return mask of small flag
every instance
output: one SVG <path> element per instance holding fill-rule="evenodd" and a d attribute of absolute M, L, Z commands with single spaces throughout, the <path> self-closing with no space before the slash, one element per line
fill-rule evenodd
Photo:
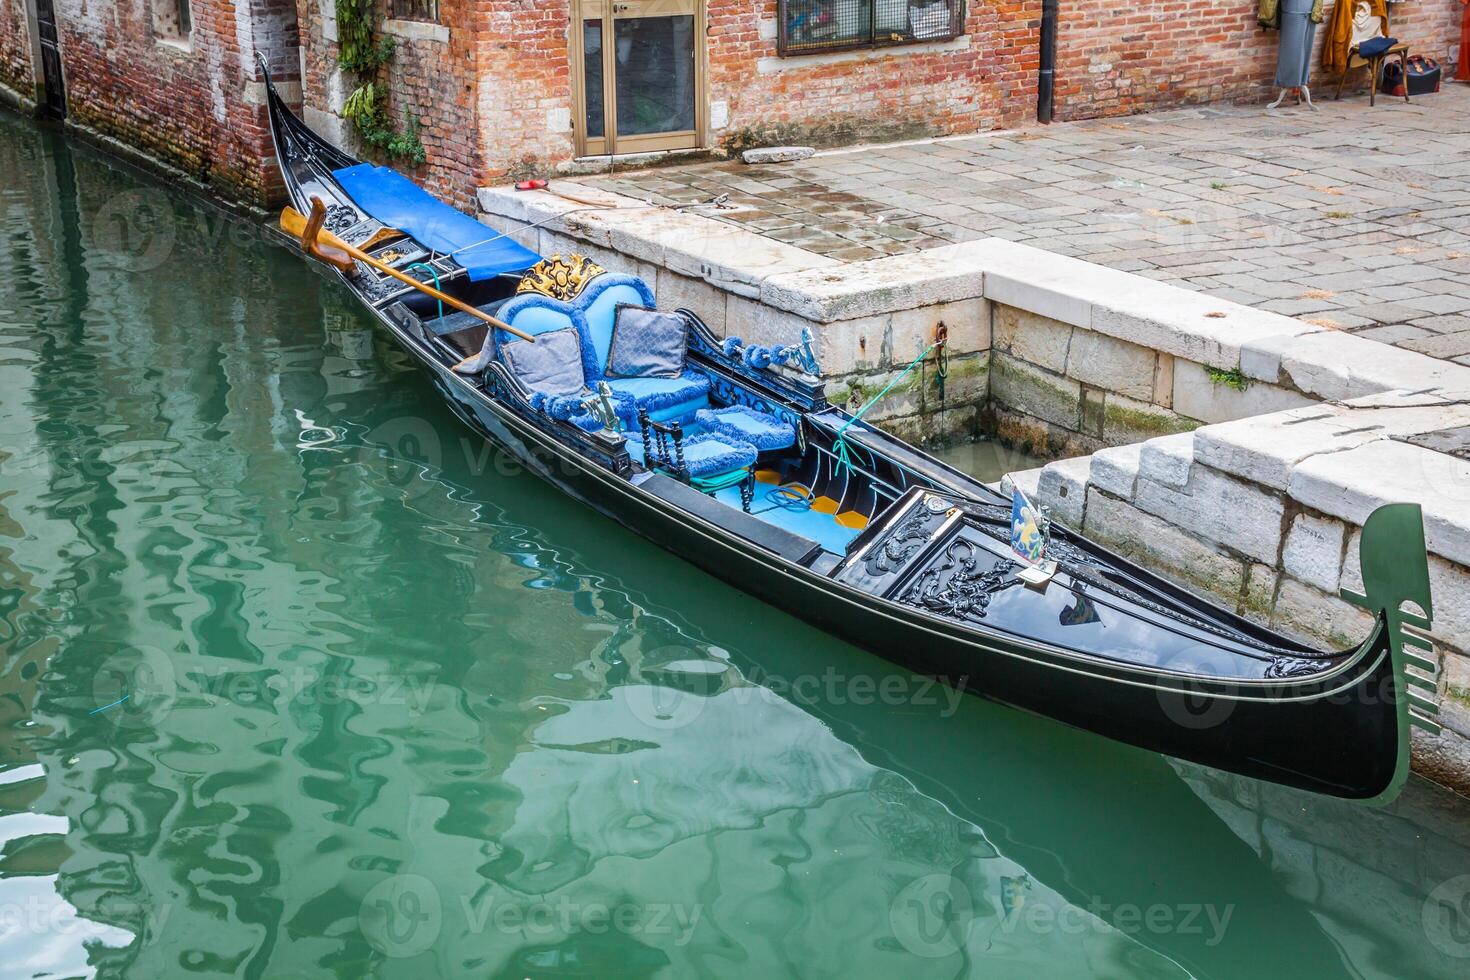
<path fill-rule="evenodd" d="M 1019 488 L 1013 488 L 1010 546 L 1014 553 L 1029 564 L 1034 565 L 1040 564 L 1044 557 L 1046 543 L 1043 534 L 1038 510 Z"/>

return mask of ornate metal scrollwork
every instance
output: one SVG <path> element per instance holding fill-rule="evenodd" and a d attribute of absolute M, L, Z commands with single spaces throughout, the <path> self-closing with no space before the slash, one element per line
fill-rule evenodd
<path fill-rule="evenodd" d="M 1015 573 L 1020 569 L 1019 563 L 1003 558 L 984 571 L 978 571 L 977 548 L 975 544 L 961 537 L 953 541 L 936 560 L 915 579 L 913 583 L 899 598 L 902 602 L 957 619 L 984 619 L 993 595 L 1019 583 Z"/>
<path fill-rule="evenodd" d="M 357 211 L 347 205 L 339 204 L 329 204 L 326 209 L 326 218 L 323 226 L 327 231 L 339 236 L 359 222 Z"/>
<path fill-rule="evenodd" d="M 1265 671 L 1265 677 L 1275 679 L 1282 679 L 1306 676 L 1319 672 L 1331 665 L 1321 661 L 1290 657 L 1276 657 L 1270 661 Z"/>
<path fill-rule="evenodd" d="M 535 293 L 565 301 L 576 298 L 593 278 L 603 274 L 606 270 L 582 255 L 574 253 L 566 260 L 559 253 L 539 262 L 524 274 L 516 290 L 516 294 Z"/>
<path fill-rule="evenodd" d="M 932 515 L 922 510 L 916 510 L 901 521 L 891 532 L 862 559 L 868 576 L 880 577 L 898 569 L 914 555 L 930 534 Z"/>

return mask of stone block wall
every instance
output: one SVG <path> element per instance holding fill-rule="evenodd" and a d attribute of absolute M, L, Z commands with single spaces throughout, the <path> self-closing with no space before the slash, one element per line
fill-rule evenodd
<path fill-rule="evenodd" d="M 998 304 L 994 306 L 989 399 L 984 429 L 1041 457 L 1073 457 L 1162 435 L 1192 430 L 1203 423 L 1229 420 L 1312 403 L 1313 399 L 1289 387 L 1267 383 L 1012 306 Z"/>
<path fill-rule="evenodd" d="M 1415 729 L 1415 766 L 1420 772 L 1463 790 L 1470 787 L 1470 462 L 1420 445 L 1428 435 L 1470 427 L 1470 388 L 1404 390 L 1242 419 L 1103 451 L 1011 479 L 1031 486 L 1059 519 L 1188 588 L 1208 594 L 1240 614 L 1322 646 L 1344 649 L 1362 641 L 1373 624 L 1368 613 L 1340 598 L 1340 589 L 1362 590 L 1358 552 L 1362 523 L 1377 505 L 1413 501 L 1423 507 L 1434 605 L 1432 632 L 1441 664 L 1436 683 L 1442 731 L 1437 737 Z"/>
<path fill-rule="evenodd" d="M 1208 4 L 1173 2 L 1121 6 L 1101 0 L 1084 0 L 1061 5 L 1057 82 L 1058 119 L 1078 119 L 1213 102 L 1262 100 L 1272 87 L 1280 34 L 1258 26 L 1255 3 Z M 1433 56 L 1447 66 L 1457 58 L 1460 4 L 1446 0 L 1418 0 L 1390 5 L 1393 34 L 1417 52 Z M 1328 2 L 1323 24 L 1318 26 L 1312 59 L 1314 87 L 1336 87 L 1337 76 L 1325 76 L 1320 67 L 1320 51 L 1332 2 Z M 1353 84 L 1366 81 L 1366 70 L 1358 70 Z"/>

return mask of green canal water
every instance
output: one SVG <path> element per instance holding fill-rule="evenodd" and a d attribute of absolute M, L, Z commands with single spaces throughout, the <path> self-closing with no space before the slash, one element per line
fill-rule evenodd
<path fill-rule="evenodd" d="M 1470 807 L 1418 778 L 1392 808 L 1370 810 L 1196 769 L 971 698 L 961 699 L 737 593 L 552 491 L 476 441 L 438 404 L 428 384 L 323 277 L 255 232 L 17 118 L 0 114 L 0 914 L 0 976 L 492 977 L 1452 977 L 1470 972 Z"/>

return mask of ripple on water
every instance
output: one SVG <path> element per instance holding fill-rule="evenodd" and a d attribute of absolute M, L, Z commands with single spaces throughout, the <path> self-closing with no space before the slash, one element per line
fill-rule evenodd
<path fill-rule="evenodd" d="M 1181 766 L 936 688 L 732 591 L 558 494 L 467 435 L 410 365 L 335 288 L 289 253 L 229 233 L 220 214 L 158 194 L 94 154 L 0 114 L 0 349 L 0 910 L 36 915 L 5 935 L 7 961 L 26 974 L 334 976 L 1294 976 L 1451 975 L 1458 961 L 1421 926 L 1430 892 L 1470 857 L 1464 813 L 1421 781 L 1390 811 L 1367 812 Z"/>

